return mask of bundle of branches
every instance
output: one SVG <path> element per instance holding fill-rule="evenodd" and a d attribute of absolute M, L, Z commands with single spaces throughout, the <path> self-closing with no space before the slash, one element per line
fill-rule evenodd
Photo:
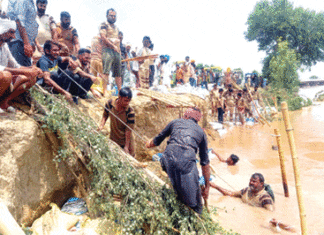
<path fill-rule="evenodd" d="M 187 207 L 179 203 L 173 190 L 161 185 L 147 176 L 144 169 L 139 169 L 134 166 L 128 157 L 122 151 L 114 150 L 111 145 L 106 136 L 96 131 L 96 123 L 90 118 L 81 113 L 77 108 L 73 107 L 60 97 L 58 98 L 51 95 L 45 95 L 34 88 L 31 93 L 34 100 L 45 109 L 47 114 L 42 118 L 43 126 L 60 135 L 63 144 L 57 155 L 57 160 L 62 161 L 67 161 L 72 156 L 71 145 L 71 139 L 73 137 L 74 149 L 79 149 L 81 154 L 86 154 L 87 166 L 91 172 L 91 185 L 88 195 L 89 209 L 93 216 L 102 216 L 114 221 L 117 225 L 119 231 L 115 231 L 124 234 L 230 234 L 223 230 L 218 224 L 211 220 L 210 216 L 204 211 L 203 215 L 200 217 Z M 116 198 L 118 198 L 119 203 L 116 203 Z"/>
<path fill-rule="evenodd" d="M 138 91 L 141 94 L 145 96 L 150 97 L 155 100 L 157 100 L 168 105 L 175 107 L 191 107 L 194 105 L 191 103 L 180 100 L 178 95 L 168 94 L 166 94 L 159 92 L 151 90 L 143 89 L 139 88 Z"/>

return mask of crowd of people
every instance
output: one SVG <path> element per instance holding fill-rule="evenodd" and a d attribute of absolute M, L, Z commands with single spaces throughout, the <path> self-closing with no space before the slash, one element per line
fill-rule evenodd
<path fill-rule="evenodd" d="M 194 87 L 198 85 L 208 90 L 208 80 L 213 80 L 215 84 L 210 92 L 210 98 L 213 115 L 218 115 L 218 121 L 223 123 L 226 118 L 232 122 L 237 116 L 243 125 L 246 117 L 255 117 L 254 111 L 262 101 L 257 84 L 251 94 L 247 88 L 241 89 L 237 87 L 234 80 L 235 76 L 230 70 L 226 70 L 223 82 L 225 87 L 218 89 L 220 76 L 211 70 L 197 69 L 195 61 L 186 56 L 184 62 L 175 64 L 177 70 L 173 71 L 169 55 L 153 55 L 154 44 L 148 36 L 143 37 L 143 47 L 139 50 L 133 49 L 130 43 L 123 44 L 123 34 L 116 25 L 117 14 L 114 9 L 108 9 L 106 16 L 107 20 L 100 25 L 98 34 L 92 38 L 91 48 L 81 48 L 77 31 L 71 24 L 71 15 L 65 11 L 61 12 L 60 22 L 56 23 L 52 17 L 46 14 L 47 0 L 36 0 L 36 7 L 33 1 L 27 0 L 11 0 L 6 14 L 1 13 L 0 26 L 0 112 L 16 112 L 9 102 L 36 84 L 53 93 L 63 95 L 68 101 L 78 103 L 78 98 L 87 99 L 90 91 L 95 97 L 105 97 L 110 76 L 114 77 L 119 96 L 107 101 L 103 115 L 98 130 L 102 130 L 108 118 L 110 118 L 110 138 L 131 155 L 135 155 L 135 143 L 132 133 L 135 123 L 135 111 L 129 105 L 133 96 L 131 87 L 147 89 L 156 83 L 171 86 L 189 84 Z M 198 123 L 201 117 L 201 111 L 194 107 L 186 111 L 183 118 L 177 119 L 168 124 L 162 132 L 154 138 L 146 143 L 147 148 L 159 146 L 166 137 L 170 137 L 166 148 L 160 160 L 162 169 L 166 171 L 177 194 L 179 199 L 200 214 L 202 210 L 201 198 L 208 199 L 210 185 L 225 195 L 240 197 L 246 202 L 273 210 L 274 198 L 265 190 L 264 179 L 261 174 L 252 174 L 249 187 L 237 192 L 228 191 L 206 180 L 200 186 L 198 180 L 200 176 L 196 164 L 196 154 L 199 153 L 203 179 L 211 179 L 207 137 Z M 221 161 L 231 165 L 236 164 L 239 159 L 234 154 L 225 160 L 214 152 Z"/>
<path fill-rule="evenodd" d="M 249 118 L 257 120 L 259 115 L 257 111 L 262 105 L 263 108 L 263 100 L 261 95 L 258 90 L 258 86 L 255 86 L 251 92 L 249 87 L 242 88 L 237 86 L 233 86 L 233 83 L 228 83 L 225 88 L 218 88 L 217 84 L 213 84 L 213 88 L 210 92 L 210 98 L 212 114 L 215 117 L 217 113 L 218 122 L 222 123 L 226 120 L 234 123 L 237 119 L 243 125 L 245 124 L 245 120 L 249 119 Z"/>

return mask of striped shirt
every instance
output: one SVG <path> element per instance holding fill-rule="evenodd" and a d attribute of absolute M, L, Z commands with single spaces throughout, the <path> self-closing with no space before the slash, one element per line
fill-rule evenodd
<path fill-rule="evenodd" d="M 106 103 L 105 108 L 109 110 L 108 117 L 110 112 L 111 112 L 115 115 L 111 115 L 110 120 L 110 139 L 117 143 L 119 145 L 123 147 L 125 146 L 126 138 L 125 134 L 127 129 L 127 127 L 123 124 L 125 123 L 132 129 L 134 129 L 135 121 L 135 114 L 134 109 L 128 106 L 124 110 L 120 111 L 117 111 L 115 107 L 116 105 L 117 99 L 115 98 L 116 99 L 111 99 Z M 115 117 L 116 116 L 123 121 L 122 122 Z"/>
<path fill-rule="evenodd" d="M 268 204 L 272 205 L 274 204 L 272 198 L 264 188 L 261 191 L 256 194 L 254 194 L 252 193 L 250 188 L 248 187 L 244 189 L 243 188 L 240 192 L 241 196 L 243 202 L 253 206 L 264 207 Z"/>

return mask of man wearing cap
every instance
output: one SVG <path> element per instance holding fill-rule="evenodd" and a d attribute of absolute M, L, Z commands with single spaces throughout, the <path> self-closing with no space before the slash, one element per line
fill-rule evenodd
<path fill-rule="evenodd" d="M 1 111 L 5 110 L 10 112 L 15 110 L 9 106 L 9 102 L 14 98 L 18 96 L 24 92 L 36 83 L 36 78 L 42 74 L 41 70 L 35 67 L 28 68 L 20 66 L 12 55 L 7 44 L 8 43 L 15 38 L 15 34 L 17 27 L 16 22 L 9 20 L 4 19 L 0 19 L 0 105 Z"/>
<path fill-rule="evenodd" d="M 35 5 L 33 0 L 9 0 L 8 5 L 8 9 L 7 14 L 10 19 L 16 21 L 18 27 L 17 28 L 15 37 L 16 39 L 11 41 L 8 45 L 13 56 L 18 63 L 23 66 L 27 66 L 27 67 L 32 65 L 31 60 L 34 51 L 35 45 L 35 40 L 37 36 L 38 32 L 38 24 L 36 21 L 36 12 Z"/>
<path fill-rule="evenodd" d="M 202 167 L 203 178 L 210 179 L 210 171 L 207 142 L 207 138 L 202 128 L 198 124 L 198 122 L 201 118 L 201 111 L 197 108 L 188 108 L 184 114 L 184 118 L 171 121 L 161 132 L 160 134 L 146 143 L 146 147 L 149 148 L 159 146 L 166 137 L 170 137 L 167 143 L 167 146 L 160 161 L 163 170 L 166 171 L 177 194 L 178 199 L 198 213 L 201 214 L 202 210 L 201 194 L 207 201 L 209 194 L 209 189 L 210 185 L 209 181 L 205 181 L 205 186 L 201 192 L 199 184 L 199 175 L 196 163 L 196 155 L 199 149 L 200 163 Z"/>
<path fill-rule="evenodd" d="M 69 50 L 69 54 L 75 56 L 77 56 L 80 49 L 80 45 L 77 30 L 73 27 L 71 25 L 71 17 L 69 13 L 65 11 L 61 12 L 60 17 L 61 22 L 57 24 L 57 28 L 58 38 L 59 42 L 67 46 Z"/>
<path fill-rule="evenodd" d="M 48 40 L 52 40 L 57 41 L 57 37 L 56 24 L 53 18 L 45 13 L 48 4 L 47 0 L 37 0 L 36 3 L 37 11 L 37 15 L 36 20 L 39 26 L 38 30 L 38 34 L 36 39 L 35 42 L 38 52 L 42 53 L 43 53 L 43 47 L 44 43 Z M 38 56 L 41 56 L 39 53 L 38 54 Z M 35 56 L 36 52 L 34 55 Z"/>

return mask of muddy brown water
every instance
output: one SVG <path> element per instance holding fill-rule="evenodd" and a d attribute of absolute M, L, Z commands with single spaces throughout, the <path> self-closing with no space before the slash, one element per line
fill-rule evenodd
<path fill-rule="evenodd" d="M 216 207 L 218 213 L 215 217 L 224 228 L 246 235 L 289 234 L 294 234 L 286 231 L 279 232 L 269 226 L 269 219 L 274 218 L 297 228 L 297 234 L 301 234 L 299 215 L 291 156 L 286 132 L 283 121 L 271 123 L 272 127 L 257 125 L 250 127 L 234 126 L 222 138 L 210 143 L 209 147 L 214 148 L 221 156 L 226 157 L 233 153 L 239 156 L 240 160 L 237 165 L 231 167 L 219 162 L 216 158 L 210 161 L 217 171 L 215 183 L 225 188 L 239 190 L 247 186 L 251 175 L 256 172 L 263 173 L 266 183 L 270 184 L 275 194 L 275 212 L 270 212 L 262 208 L 253 207 L 242 203 L 240 199 L 223 196 L 215 189 L 210 189 L 209 205 Z M 290 117 L 294 132 L 297 154 L 299 160 L 301 180 L 307 220 L 308 234 L 315 235 L 324 235 L 324 113 L 324 102 L 320 104 L 290 113 Z M 279 164 L 278 151 L 271 149 L 276 143 L 275 137 L 271 135 L 276 127 L 280 129 L 283 145 L 290 197 L 285 199 L 284 195 Z"/>

